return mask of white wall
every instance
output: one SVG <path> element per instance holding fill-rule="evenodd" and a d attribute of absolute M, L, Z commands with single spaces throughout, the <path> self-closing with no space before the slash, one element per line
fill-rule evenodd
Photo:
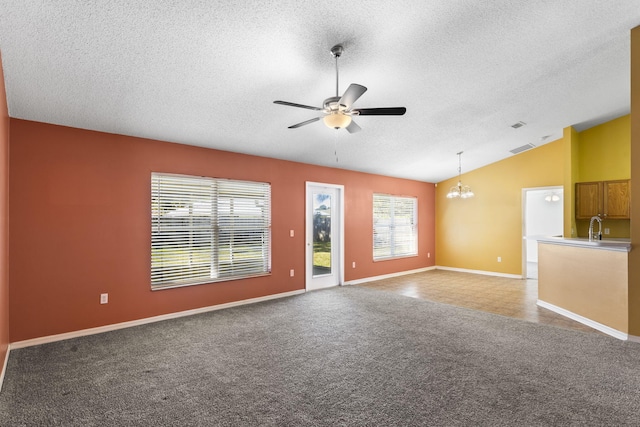
<path fill-rule="evenodd" d="M 563 189 L 560 187 L 549 187 L 542 189 L 534 189 L 526 191 L 525 213 L 525 237 L 546 236 L 563 235 Z M 527 239 L 526 244 L 527 262 L 538 262 L 537 241 L 531 239 Z M 559 195 L 559 200 L 554 202 L 545 201 L 545 197 L 554 194 Z"/>

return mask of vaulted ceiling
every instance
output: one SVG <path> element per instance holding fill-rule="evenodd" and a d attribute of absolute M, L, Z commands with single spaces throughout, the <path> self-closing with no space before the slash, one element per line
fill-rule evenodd
<path fill-rule="evenodd" d="M 630 112 L 629 30 L 640 24 L 640 8 L 636 0 L 491 1 L 441 0 L 319 2 L 315 1 L 115 0 L 93 1 L 0 1 L 0 39 L 9 111 L 11 117 L 380 174 L 436 182 L 457 175 L 457 152 L 463 151 L 463 173 L 513 155 L 509 151 L 527 144 L 538 146 L 559 138 L 567 125 L 581 130 Z M 354 105 L 360 108 L 405 106 L 405 116 L 363 116 L 354 118 L 363 131 L 354 134 L 328 128 L 320 121 L 293 130 L 286 127 L 317 116 L 319 112 L 273 104 L 274 99 L 321 107 L 324 99 L 335 95 L 335 63 L 329 49 L 340 42 L 346 50 L 340 60 L 340 94 L 353 82 L 369 89 Z M 511 126 L 519 121 L 527 124 L 517 129 Z"/>

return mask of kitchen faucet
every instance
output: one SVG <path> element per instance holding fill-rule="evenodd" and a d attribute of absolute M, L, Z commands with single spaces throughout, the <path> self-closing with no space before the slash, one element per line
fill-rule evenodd
<path fill-rule="evenodd" d="M 593 230 L 593 226 L 594 220 L 598 222 L 599 226 L 599 229 L 597 237 L 598 240 L 602 240 L 602 219 L 598 216 L 593 216 L 590 220 L 588 235 L 589 241 L 593 241 L 594 239 Z"/>

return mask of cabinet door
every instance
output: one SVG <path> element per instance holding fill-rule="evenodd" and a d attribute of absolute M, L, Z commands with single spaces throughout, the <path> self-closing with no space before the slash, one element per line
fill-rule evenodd
<path fill-rule="evenodd" d="M 620 180 L 618 181 L 607 181 L 603 183 L 604 185 L 603 191 L 604 195 L 604 217 L 608 219 L 626 219 L 630 218 L 630 180 Z"/>
<path fill-rule="evenodd" d="M 589 182 L 585 183 L 576 183 L 576 219 L 589 219 L 594 216 L 603 214 L 602 200 L 603 202 L 602 193 L 602 182 Z"/>

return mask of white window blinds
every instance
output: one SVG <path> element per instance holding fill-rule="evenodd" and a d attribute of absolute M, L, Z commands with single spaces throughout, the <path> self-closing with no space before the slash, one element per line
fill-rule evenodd
<path fill-rule="evenodd" d="M 383 194 L 373 194 L 373 256 L 374 260 L 417 255 L 417 199 L 412 197 L 401 197 Z"/>
<path fill-rule="evenodd" d="M 230 180 L 167 174 L 151 173 L 151 218 L 152 222 L 151 263 L 151 288 L 155 289 L 243 278 L 270 273 L 270 185 L 266 183 Z"/>

